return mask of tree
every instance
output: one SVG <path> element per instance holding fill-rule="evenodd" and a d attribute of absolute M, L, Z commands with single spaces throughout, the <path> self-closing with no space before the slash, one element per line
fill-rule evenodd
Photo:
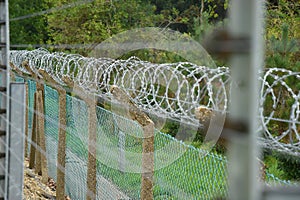
<path fill-rule="evenodd" d="M 47 22 L 45 16 L 37 16 L 15 21 L 11 21 L 10 26 L 10 39 L 12 45 L 21 44 L 41 44 L 45 43 L 48 39 L 48 34 L 46 30 Z M 17 17 L 28 15 L 47 9 L 47 5 L 44 0 L 15 0 L 10 2 L 9 7 L 10 19 L 13 19 Z"/>
<path fill-rule="evenodd" d="M 268 4 L 266 29 L 266 33 L 265 37 L 267 42 L 266 57 L 266 64 L 268 68 L 277 67 L 287 68 L 295 71 L 300 71 L 299 52 L 299 44 L 300 32 L 299 34 L 300 18 L 299 11 L 300 7 L 300 3 L 296 1 L 279 0 L 277 5 L 272 4 Z"/>
<path fill-rule="evenodd" d="M 157 20 L 160 16 L 154 14 L 156 7 L 148 3 L 143 2 L 140 0 L 114 1 L 95 0 L 95 1 L 57 12 L 47 15 L 48 24 L 49 24 L 48 28 L 51 38 L 47 43 L 62 44 L 95 44 L 101 42 L 114 34 L 133 28 L 149 26 L 154 26 Z M 52 6 L 60 6 L 64 4 L 64 0 L 48 1 L 52 3 Z M 85 55 L 89 49 L 85 47 L 81 50 L 78 51 Z"/>

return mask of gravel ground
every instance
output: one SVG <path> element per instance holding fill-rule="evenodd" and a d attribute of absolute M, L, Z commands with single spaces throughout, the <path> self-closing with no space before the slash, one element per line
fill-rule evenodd
<path fill-rule="evenodd" d="M 24 167 L 24 181 L 23 196 L 23 200 L 43 200 L 56 199 L 56 185 L 53 179 L 49 178 L 48 177 L 48 182 L 46 185 L 41 182 L 41 176 L 35 174 L 34 170 L 28 168 L 29 162 L 28 164 L 28 160 L 25 160 Z M 67 196 L 64 198 L 67 200 L 72 200 Z"/>

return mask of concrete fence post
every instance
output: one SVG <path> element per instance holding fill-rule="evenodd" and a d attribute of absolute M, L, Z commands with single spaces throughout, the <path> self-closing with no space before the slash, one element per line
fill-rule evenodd
<path fill-rule="evenodd" d="M 64 88 L 47 73 L 46 74 L 45 70 L 40 69 L 38 72 L 41 76 L 42 75 L 46 82 L 52 87 L 57 90 L 59 97 L 59 128 L 58 139 L 57 160 L 57 172 L 56 191 L 56 199 L 59 200 L 64 200 L 65 198 L 65 171 L 66 149 L 66 92 Z"/>
<path fill-rule="evenodd" d="M 41 161 L 40 159 L 41 164 L 42 182 L 42 183 L 46 184 L 48 181 L 48 170 L 47 163 L 46 150 L 46 146 L 44 124 L 44 119 L 45 121 L 44 114 L 44 96 L 42 91 L 38 91 L 37 96 L 37 102 L 39 102 L 37 106 L 38 107 L 37 126 L 37 131 L 38 135 L 39 145 L 41 149 L 40 153 Z"/>
<path fill-rule="evenodd" d="M 42 100 L 38 97 L 41 95 L 41 91 L 37 90 L 36 93 L 36 102 L 35 100 L 36 107 L 37 109 L 35 111 L 36 115 L 35 122 L 36 120 L 35 126 L 36 140 L 36 144 L 37 146 L 35 156 L 36 154 L 35 167 L 35 172 L 40 175 L 42 175 L 41 157 L 41 151 L 40 134 L 39 129 L 40 123 L 39 125 L 41 118 L 40 120 L 40 115 L 42 115 L 43 114 L 41 110 L 40 111 L 41 106 L 39 105 L 43 102 L 39 101 Z"/>
<path fill-rule="evenodd" d="M 89 137 L 88 141 L 88 162 L 87 181 L 87 185 L 88 191 L 87 196 L 87 200 L 95 200 L 96 198 L 96 188 L 97 184 L 96 175 L 96 157 L 97 129 L 97 122 L 96 107 L 95 100 L 91 99 L 87 101 L 88 106 L 89 120 L 89 128 L 88 133 Z"/>
<path fill-rule="evenodd" d="M 153 181 L 154 173 L 154 124 L 152 120 L 140 109 L 138 107 L 123 90 L 116 86 L 112 86 L 110 91 L 114 97 L 118 101 L 125 106 L 128 107 L 129 115 L 128 117 L 136 121 L 141 125 L 143 129 L 142 160 L 142 168 L 141 187 L 141 191 L 140 195 L 142 200 L 153 200 L 154 198 L 153 194 L 154 180 Z"/>
<path fill-rule="evenodd" d="M 46 155 L 45 157 L 46 149 L 45 141 L 44 124 L 44 83 L 36 71 L 33 71 L 31 67 L 29 65 L 28 61 L 24 61 L 23 60 L 22 65 L 28 72 L 27 76 L 31 76 L 35 81 L 36 79 L 36 89 L 34 101 L 34 112 L 32 132 L 32 143 L 35 138 L 35 143 L 32 144 L 31 147 L 34 145 L 38 146 L 32 151 L 36 152 L 31 154 L 35 154 L 35 172 L 43 176 L 42 181 L 47 184 L 48 179 L 47 164 Z M 34 165 L 34 160 L 29 162 L 31 168 L 33 163 Z M 32 156 L 30 159 L 33 160 Z M 20 73 L 24 74 L 23 72 Z M 13 69 L 16 70 L 16 68 Z M 43 174 L 44 171 L 44 176 Z"/>
<path fill-rule="evenodd" d="M 64 90 L 58 90 L 59 92 L 59 127 L 58 146 L 57 165 L 58 165 L 57 170 L 57 182 L 56 199 L 60 200 L 64 200 L 65 198 L 65 170 L 66 150 L 66 91 Z"/>
<path fill-rule="evenodd" d="M 152 121 L 148 121 L 150 122 L 143 126 L 144 136 L 143 142 L 142 165 L 142 173 L 141 194 L 141 199 L 144 200 L 152 200 L 154 199 L 153 194 L 153 190 L 154 182 L 153 178 L 154 174 L 154 124 Z"/>

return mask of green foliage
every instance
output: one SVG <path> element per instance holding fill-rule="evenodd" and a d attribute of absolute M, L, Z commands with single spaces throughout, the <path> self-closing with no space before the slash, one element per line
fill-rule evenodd
<path fill-rule="evenodd" d="M 299 50 L 298 43 L 296 39 L 294 38 L 289 38 L 289 33 L 290 27 L 288 24 L 284 23 L 283 24 L 281 28 L 281 38 L 277 40 L 273 34 L 267 44 L 267 54 L 266 63 L 267 67 L 273 68 L 274 67 L 290 69 L 296 71 L 300 70 L 300 62 L 299 62 L 297 57 L 297 53 Z"/>
<path fill-rule="evenodd" d="M 268 4 L 266 29 L 266 33 L 265 37 L 267 41 L 266 60 L 266 66 L 270 68 L 277 67 L 285 68 L 290 69 L 294 71 L 300 71 L 299 50 L 299 42 L 300 34 L 299 30 L 300 24 L 300 17 L 299 13 L 300 7 L 300 1 L 279 0 L 277 7 L 276 5 Z"/>
<path fill-rule="evenodd" d="M 53 13 L 47 16 L 49 25 L 48 28 L 52 39 L 48 41 L 48 43 L 61 44 L 96 44 L 101 42 L 114 34 L 133 28 L 140 27 L 153 26 L 156 19 L 161 16 L 154 15 L 155 6 L 149 4 L 144 2 L 143 5 L 141 0 L 130 0 L 125 2 L 121 1 L 108 1 L 96 0 L 96 1 L 58 12 Z M 65 3 L 61 0 L 49 1 L 55 7 Z M 86 54 L 89 49 L 84 48 L 79 53 Z"/>
<path fill-rule="evenodd" d="M 205 37 L 209 35 L 215 30 L 219 28 L 224 28 L 227 23 L 227 19 L 215 22 L 214 23 L 210 21 L 211 17 L 209 13 L 208 12 L 204 12 L 200 21 L 200 18 L 194 18 L 193 31 L 193 36 L 197 41 L 202 42 Z"/>
<path fill-rule="evenodd" d="M 279 156 L 280 162 L 279 168 L 283 170 L 285 175 L 285 177 L 283 177 L 287 180 L 291 180 L 300 181 L 300 159 L 296 157 L 289 155 L 281 155 Z"/>
<path fill-rule="evenodd" d="M 269 3 L 267 5 L 266 26 L 266 38 L 267 40 L 271 38 L 273 36 L 277 39 L 279 39 L 281 35 L 282 25 L 284 23 L 288 24 L 290 28 L 289 37 L 292 38 L 300 38 L 299 26 L 300 24 L 300 17 L 299 13 L 300 7 L 300 2 L 298 1 L 283 0 L 279 0 L 278 5 L 274 5 Z"/>
<path fill-rule="evenodd" d="M 273 156 L 266 156 L 264 162 L 265 160 L 266 169 L 268 173 L 272 174 L 277 177 L 282 179 L 283 177 L 284 179 L 284 172 L 283 170 L 279 168 L 279 161 Z"/>
<path fill-rule="evenodd" d="M 208 13 L 210 18 L 213 20 L 223 20 L 225 16 L 225 14 L 228 8 L 228 4 L 229 4 L 228 0 L 207 0 L 207 8 L 206 12 Z"/>
<path fill-rule="evenodd" d="M 159 23 L 156 24 L 162 27 L 169 27 L 174 30 L 177 30 L 181 32 L 188 33 L 194 36 L 195 19 L 200 19 L 204 15 L 208 15 L 210 22 L 214 22 L 224 20 L 228 6 L 228 0 L 192 0 L 188 1 L 180 0 L 150 0 L 151 4 L 155 5 L 157 9 L 156 10 L 156 14 L 162 15 L 163 17 Z"/>
<path fill-rule="evenodd" d="M 280 152 L 273 151 L 271 152 L 265 152 L 265 159 L 264 159 L 267 170 L 270 173 L 281 179 L 289 180 L 294 181 L 300 181 L 300 170 L 299 172 L 300 166 L 300 160 L 298 157 L 290 155 Z"/>
<path fill-rule="evenodd" d="M 300 71 L 300 63 L 298 58 L 299 50 L 298 44 L 296 39 L 289 36 L 291 28 L 287 23 L 283 23 L 281 27 L 281 37 L 277 39 L 274 34 L 267 43 L 267 47 L 266 68 L 282 68 L 289 69 L 293 71 Z M 272 108 L 273 101 L 269 95 L 265 101 L 264 110 L 264 115 L 269 116 L 271 112 L 275 112 L 273 117 L 283 119 L 289 119 L 291 108 L 294 103 L 294 99 L 284 86 L 280 85 L 275 85 L 273 89 L 274 94 L 278 97 L 278 105 L 276 108 Z M 283 122 L 271 121 L 268 126 L 270 131 L 274 137 L 279 136 L 286 130 L 288 130 L 288 124 Z M 299 84 L 297 79 L 293 76 L 284 79 L 285 83 L 294 91 L 299 90 Z M 279 141 L 285 143 L 290 143 L 290 141 L 297 138 L 292 138 L 288 135 Z M 275 81 L 272 77 L 268 77 L 267 81 L 271 84 Z M 278 76 L 282 76 L 287 74 L 282 72 L 277 74 Z"/>
<path fill-rule="evenodd" d="M 16 21 L 10 21 L 10 35 L 11 45 L 22 44 L 44 44 L 48 39 L 48 34 L 46 29 L 47 23 L 47 19 L 43 16 L 38 16 Z M 47 9 L 48 7 L 44 0 L 40 1 L 41 0 L 32 0 L 24 2 L 23 0 L 13 0 L 15 1 L 10 1 L 9 6 L 10 20 L 22 16 L 27 15 L 41 11 Z"/>
<path fill-rule="evenodd" d="M 161 50 L 153 49 L 143 49 L 141 50 L 132 51 L 121 56 L 120 59 L 128 59 L 132 56 L 135 56 L 145 61 L 148 61 L 154 63 L 170 63 L 187 61 L 179 55 L 175 53 Z"/>

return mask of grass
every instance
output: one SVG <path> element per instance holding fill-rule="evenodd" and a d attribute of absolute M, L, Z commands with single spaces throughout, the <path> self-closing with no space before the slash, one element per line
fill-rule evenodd
<path fill-rule="evenodd" d="M 226 160 L 220 156 L 209 154 L 204 157 L 201 151 L 191 146 L 188 146 L 178 141 L 163 133 L 156 132 L 155 139 L 155 149 L 160 151 L 160 155 L 156 154 L 156 163 L 172 157 L 172 153 L 167 150 L 179 149 L 178 153 L 182 154 L 178 159 L 174 159 L 174 162 L 163 168 L 159 169 L 158 163 L 156 166 L 157 169 L 154 174 L 155 182 L 154 193 L 155 199 L 184 199 L 209 199 L 218 196 L 225 196 L 227 191 L 226 178 Z M 135 199 L 139 199 L 141 183 L 141 174 L 137 173 L 121 172 L 118 167 L 119 166 L 118 157 L 113 157 L 119 154 L 119 149 L 118 145 L 119 141 L 118 135 L 115 131 L 112 123 L 105 123 L 113 120 L 112 114 L 108 115 L 105 110 L 98 110 L 99 123 L 98 132 L 98 154 L 97 171 L 104 177 L 109 180 L 131 197 Z M 128 121 L 126 126 L 132 126 L 131 130 L 127 130 L 126 135 L 125 150 L 126 164 L 125 169 L 129 170 L 133 165 L 141 166 L 141 157 L 135 157 L 133 153 L 142 153 L 142 140 L 134 136 L 141 135 L 141 130 L 134 122 Z M 67 147 L 76 155 L 84 160 L 87 160 L 87 142 L 81 138 L 87 138 L 87 123 L 85 128 L 81 126 L 81 130 L 69 129 L 67 136 Z M 80 133 L 84 136 L 79 137 Z"/>
<path fill-rule="evenodd" d="M 222 156 L 215 154 L 205 152 L 192 146 L 187 145 L 179 141 L 164 133 L 155 132 L 155 165 L 156 169 L 154 175 L 155 182 L 154 191 L 155 199 L 212 199 L 218 197 L 225 197 L 227 194 L 227 171 L 226 167 L 227 163 L 226 159 Z M 125 145 L 125 157 L 126 162 L 125 169 L 130 169 L 134 165 L 141 166 L 141 158 L 137 159 L 133 153 L 142 153 L 142 140 L 139 138 L 142 133 L 135 122 L 116 116 L 110 112 L 101 108 L 97 108 L 98 124 L 98 139 L 97 172 L 110 181 L 122 191 L 134 199 L 139 199 L 141 184 L 141 173 L 123 172 L 119 170 L 118 154 L 119 156 L 119 144 L 118 129 L 122 129 L 126 136 Z M 87 162 L 88 147 L 87 143 L 88 121 L 86 105 L 81 101 L 70 96 L 67 96 L 67 118 L 68 122 L 67 135 L 67 148 L 83 161 Z M 58 112 L 57 95 L 51 92 L 51 96 L 46 98 L 46 106 L 45 108 L 47 116 L 55 121 L 58 117 Z M 46 126 L 47 136 L 57 139 L 58 130 L 56 125 L 46 120 Z M 165 160 L 174 159 L 170 165 L 160 168 L 159 165 L 163 165 Z M 174 158 L 174 152 L 180 153 L 180 156 Z"/>
<path fill-rule="evenodd" d="M 163 168 L 156 170 L 154 174 L 155 182 L 154 193 L 155 199 L 183 199 L 184 195 L 190 199 L 208 199 L 212 198 L 216 195 L 222 196 L 226 195 L 226 161 L 212 155 L 201 157 L 200 151 L 190 146 L 185 145 L 165 134 L 156 132 L 155 139 L 155 150 L 161 150 L 159 155 L 156 154 L 156 163 L 165 159 L 170 159 L 171 153 L 164 152 L 164 148 L 168 151 L 168 145 L 172 145 L 169 150 L 180 149 L 182 155 L 171 164 Z M 115 116 L 108 111 L 98 107 L 97 113 L 98 117 L 98 149 L 105 144 L 110 151 L 98 153 L 97 172 L 120 188 L 119 189 L 135 199 L 139 199 L 141 184 L 141 173 L 121 172 L 118 168 L 119 164 L 117 158 L 113 159 L 110 156 L 118 155 L 119 151 L 113 152 L 112 148 L 118 150 L 118 146 L 119 140 L 116 127 L 121 127 L 126 135 L 125 145 L 126 169 L 130 169 L 132 165 L 141 166 L 141 157 L 138 159 L 132 154 L 137 153 L 141 156 L 142 149 L 142 140 L 136 137 L 141 136 L 142 132 L 135 122 Z M 68 122 L 67 135 L 67 148 L 73 153 L 81 159 L 87 162 L 88 147 L 87 142 L 88 121 L 86 105 L 81 101 L 69 96 L 67 98 L 67 118 Z M 58 108 L 57 95 L 50 88 L 46 88 L 46 94 L 51 94 L 45 99 L 46 123 L 46 128 L 47 136 L 53 137 L 57 142 L 58 126 L 54 123 L 58 121 Z"/>

